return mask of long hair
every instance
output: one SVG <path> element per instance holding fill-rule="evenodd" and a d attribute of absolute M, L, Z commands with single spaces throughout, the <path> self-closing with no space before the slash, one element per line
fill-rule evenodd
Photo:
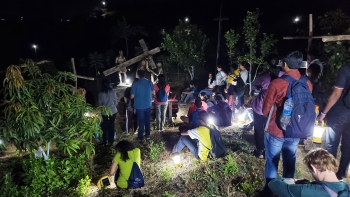
<path fill-rule="evenodd" d="M 211 81 L 210 79 L 210 84 L 212 84 L 214 80 L 214 77 L 212 73 L 210 73 L 212 72 L 208 73 L 212 75 Z"/>
<path fill-rule="evenodd" d="M 277 66 L 279 62 L 279 56 L 275 54 L 272 54 L 268 56 L 267 61 L 267 62 L 270 67 L 269 71 L 271 79 L 271 81 L 272 81 L 277 78 L 280 77 L 278 76 L 280 71 L 282 71 L 282 68 L 279 66 Z"/>
<path fill-rule="evenodd" d="M 123 141 L 118 142 L 116 146 L 115 147 L 116 151 L 121 153 L 121 159 L 125 162 L 129 159 L 128 152 L 129 151 L 135 149 L 135 148 L 134 144 L 126 140 L 121 140 Z"/>
<path fill-rule="evenodd" d="M 166 84 L 165 77 L 163 74 L 160 74 L 158 77 L 158 83 L 161 87 L 165 87 Z"/>
<path fill-rule="evenodd" d="M 110 87 L 110 84 L 108 80 L 107 79 L 103 79 L 105 80 L 102 80 L 102 90 L 101 88 L 102 92 L 106 93 L 111 90 L 113 89 Z"/>

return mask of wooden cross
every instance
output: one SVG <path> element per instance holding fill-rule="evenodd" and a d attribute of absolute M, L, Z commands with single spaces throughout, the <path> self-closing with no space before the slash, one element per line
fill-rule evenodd
<path fill-rule="evenodd" d="M 113 73 L 118 71 L 117 67 L 126 67 L 131 65 L 142 60 L 147 57 L 151 55 L 153 55 L 161 51 L 160 50 L 158 47 L 153 49 L 149 51 L 143 39 L 142 38 L 139 42 L 144 53 L 129 60 L 111 68 L 103 72 L 105 76 L 107 76 Z M 154 63 L 153 58 L 150 58 L 149 64 L 153 70 L 154 69 L 156 68 L 156 64 Z"/>
<path fill-rule="evenodd" d="M 310 51 L 310 48 L 312 43 L 312 39 L 322 39 L 323 42 L 337 41 L 350 40 L 350 35 L 345 35 L 327 36 L 313 36 L 313 21 L 312 14 L 309 14 L 309 36 L 303 36 L 287 37 L 283 37 L 283 39 L 287 40 L 304 39 L 308 39 L 308 51 Z"/>
<path fill-rule="evenodd" d="M 220 47 L 221 31 L 221 22 L 225 20 L 229 20 L 230 19 L 226 17 L 222 17 L 222 11 L 223 5 L 223 1 L 221 0 L 220 9 L 220 16 L 219 18 L 215 18 L 214 21 L 218 21 L 219 22 L 218 37 L 217 50 L 216 65 L 218 64 L 219 58 Z"/>

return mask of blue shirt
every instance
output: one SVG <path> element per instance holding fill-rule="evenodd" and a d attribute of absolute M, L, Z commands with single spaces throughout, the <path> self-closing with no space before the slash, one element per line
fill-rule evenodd
<path fill-rule="evenodd" d="M 134 108 L 137 109 L 146 109 L 151 108 L 152 104 L 152 91 L 154 91 L 154 86 L 151 81 L 148 80 L 144 78 L 141 78 L 140 80 L 133 84 L 132 88 L 131 89 L 131 94 L 134 95 Z"/>
<path fill-rule="evenodd" d="M 200 109 L 198 109 L 192 113 L 191 114 L 189 118 L 189 122 L 193 123 L 192 124 L 191 128 L 196 128 L 200 126 L 199 119 L 199 112 L 204 110 Z"/>

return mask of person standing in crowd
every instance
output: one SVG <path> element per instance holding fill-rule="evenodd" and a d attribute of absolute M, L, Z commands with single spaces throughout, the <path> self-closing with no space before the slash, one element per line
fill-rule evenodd
<path fill-rule="evenodd" d="M 137 117 L 136 110 L 134 107 L 134 99 L 132 99 L 130 98 L 131 94 L 130 95 L 131 89 L 133 87 L 127 87 L 124 93 L 124 101 L 127 107 L 126 108 L 126 131 L 123 133 L 128 136 L 131 128 L 133 125 L 133 130 L 136 134 L 137 131 L 138 123 Z M 137 78 L 135 78 L 132 84 L 136 83 L 139 79 Z"/>
<path fill-rule="evenodd" d="M 191 129 L 188 130 L 183 127 L 179 128 L 181 135 L 181 136 L 178 141 L 173 148 L 172 154 L 176 154 L 182 151 L 183 148 L 188 147 L 192 154 L 199 160 L 206 161 L 208 158 L 210 151 L 209 151 L 212 147 L 212 145 L 210 135 L 210 130 L 205 126 L 213 127 L 212 125 L 208 125 L 209 114 L 205 111 L 201 111 L 198 115 L 199 123 L 198 127 Z"/>
<path fill-rule="evenodd" d="M 228 103 L 232 112 L 233 112 L 232 117 L 234 116 L 235 102 L 236 97 L 234 93 L 235 80 L 240 74 L 239 70 L 237 69 L 232 65 L 231 67 L 230 65 L 230 72 L 227 77 L 227 83 L 225 91 L 227 93 L 227 97 Z"/>
<path fill-rule="evenodd" d="M 257 78 L 256 79 L 253 84 L 252 87 L 253 90 L 259 90 L 259 94 L 255 97 L 252 103 L 253 117 L 254 120 L 252 125 L 248 126 L 249 127 L 245 128 L 250 130 L 254 125 L 254 135 L 256 148 L 254 151 L 254 155 L 258 158 L 263 158 L 265 154 L 264 137 L 264 125 L 266 124 L 267 118 L 262 111 L 262 107 L 265 96 L 270 82 L 284 74 L 281 70 L 282 70 L 282 65 L 278 65 L 279 59 L 277 55 L 273 54 L 268 57 L 267 62 L 269 66 L 269 72 L 266 73 Z"/>
<path fill-rule="evenodd" d="M 303 161 L 308 168 L 310 172 L 315 180 L 315 182 L 310 182 L 305 179 L 301 179 L 297 180 L 292 178 L 277 178 L 271 181 L 268 186 L 276 195 L 286 197 L 326 196 L 330 196 L 349 197 L 349 189 L 346 183 L 338 180 L 335 174 L 337 167 L 337 161 L 330 153 L 323 149 L 316 149 L 309 152 L 305 157 Z"/>
<path fill-rule="evenodd" d="M 144 137 L 144 131 L 146 139 L 150 139 L 150 116 L 152 104 L 152 99 L 155 95 L 154 87 L 153 83 L 145 78 L 145 70 L 138 70 L 138 76 L 140 77 L 138 81 L 134 83 L 131 90 L 131 94 L 130 98 L 135 100 L 134 101 L 134 107 L 136 110 L 137 115 L 139 124 L 138 135 L 138 140 L 142 141 Z"/>
<path fill-rule="evenodd" d="M 181 98 L 179 102 L 181 105 L 185 105 L 189 102 L 188 101 L 195 99 L 196 95 L 196 92 L 197 90 L 193 81 L 191 81 L 188 88 L 183 91 L 181 95 Z"/>
<path fill-rule="evenodd" d="M 158 75 L 158 83 L 154 85 L 155 95 L 156 95 L 154 99 L 154 105 L 156 117 L 156 127 L 158 131 L 164 131 L 164 126 L 166 117 L 166 113 L 168 105 L 168 97 L 170 90 L 170 85 L 168 84 L 166 84 L 165 77 L 163 74 L 159 74 L 161 75 Z"/>
<path fill-rule="evenodd" d="M 134 162 L 136 162 L 139 167 L 141 166 L 141 158 L 140 149 L 135 147 L 131 142 L 125 140 L 119 141 L 115 147 L 116 152 L 117 152 L 113 159 L 109 175 L 112 181 L 112 187 L 118 186 L 118 188 L 127 189 L 128 187 L 128 182 L 127 182 L 130 176 Z M 115 184 L 115 178 L 117 178 L 117 184 Z"/>
<path fill-rule="evenodd" d="M 102 81 L 102 90 L 98 95 L 98 100 L 99 106 L 104 106 L 111 109 L 111 115 L 102 114 L 103 121 L 102 122 L 101 126 L 103 133 L 102 137 L 103 139 L 103 144 L 107 146 L 108 146 L 112 145 L 114 141 L 115 129 L 115 121 L 117 112 L 117 106 L 116 108 L 117 103 L 117 99 L 116 92 L 111 89 L 109 81 L 105 79 L 105 80 Z"/>
<path fill-rule="evenodd" d="M 319 111 L 322 111 L 326 104 L 326 100 L 324 91 L 321 85 L 321 83 L 319 79 L 321 72 L 320 66 L 316 64 L 312 64 L 308 67 L 307 71 L 307 75 L 313 86 L 313 88 L 312 95 L 315 101 L 315 104 L 319 106 Z"/>
<path fill-rule="evenodd" d="M 247 62 L 243 62 L 239 64 L 240 72 L 240 76 L 245 84 L 247 83 L 248 75 L 249 64 Z M 239 110 L 244 104 L 244 93 L 243 95 L 238 97 L 237 100 L 238 100 L 237 102 L 236 109 Z"/>
<path fill-rule="evenodd" d="M 207 94 L 205 95 L 211 96 L 212 92 L 215 88 L 216 84 L 216 80 L 214 80 L 212 73 L 209 73 L 208 86 L 204 89 L 199 92 L 198 96 L 201 96 L 199 95 L 203 92 Z"/>
<path fill-rule="evenodd" d="M 296 153 L 300 138 L 285 138 L 283 132 L 278 125 L 279 119 L 276 112 L 283 110 L 284 102 L 289 84 L 287 81 L 278 78 L 271 82 L 268 88 L 264 99 L 262 111 L 265 116 L 268 116 L 271 109 L 275 104 L 277 106 L 277 110 L 272 110 L 271 118 L 264 136 L 265 154 L 266 161 L 265 166 L 265 186 L 263 191 L 266 196 L 272 196 L 272 192 L 268 187 L 269 182 L 278 176 L 278 165 L 281 153 L 282 153 L 283 163 L 283 177 L 288 178 L 294 178 L 296 167 Z M 283 58 L 284 63 L 282 67 L 286 75 L 298 80 L 301 76 L 298 69 L 302 65 L 303 57 L 302 53 L 298 51 L 294 51 Z M 307 81 L 308 87 L 311 93 L 312 91 L 312 86 L 310 81 Z"/>
<path fill-rule="evenodd" d="M 314 65 L 312 64 L 319 66 L 320 73 L 319 71 L 317 78 L 318 79 L 322 76 L 323 70 L 323 65 L 321 61 L 319 59 L 319 52 L 315 49 L 310 49 L 312 50 L 308 51 L 307 56 L 308 60 L 310 61 L 308 69 L 311 65 Z"/>
<path fill-rule="evenodd" d="M 227 77 L 226 73 L 222 70 L 222 66 L 221 65 L 217 65 L 217 69 L 218 73 L 216 75 L 216 91 L 223 95 L 225 98 L 225 91 L 224 91 L 226 86 L 225 85 L 225 81 Z"/>
<path fill-rule="evenodd" d="M 333 91 L 329 99 L 327 104 L 323 110 L 318 117 L 318 121 L 322 121 L 326 117 L 328 129 L 326 133 L 326 150 L 330 153 L 336 158 L 339 144 L 341 138 L 341 156 L 339 168 L 337 174 L 338 179 L 342 180 L 345 176 L 349 166 L 350 158 L 349 150 L 350 150 L 350 106 L 347 106 L 345 102 L 349 100 L 350 88 L 350 64 L 346 64 L 341 67 L 338 72 Z"/>

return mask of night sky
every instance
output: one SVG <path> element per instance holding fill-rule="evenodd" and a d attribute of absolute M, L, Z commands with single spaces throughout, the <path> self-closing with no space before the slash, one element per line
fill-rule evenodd
<path fill-rule="evenodd" d="M 220 0 L 122 0 L 106 1 L 106 8 L 111 11 L 115 11 L 114 15 L 104 18 L 100 17 L 96 19 L 88 16 L 96 9 L 103 7 L 102 1 L 92 0 L 20 0 L 6 1 L 2 0 L 0 4 L 0 50 L 1 58 L 0 65 L 1 69 L 11 64 L 16 64 L 20 58 L 35 58 L 33 44 L 38 44 L 37 59 L 44 58 L 51 59 L 57 62 L 56 65 L 62 65 L 72 57 L 79 59 L 86 56 L 90 53 L 96 51 L 103 53 L 108 49 L 119 50 L 125 50 L 125 45 L 123 39 L 112 46 L 110 41 L 109 32 L 112 26 L 124 16 L 129 24 L 144 26 L 149 36 L 145 37 L 135 36 L 130 38 L 130 59 L 134 54 L 134 46 L 138 45 L 138 40 L 143 37 L 150 48 L 160 46 L 161 40 L 161 29 L 170 30 L 178 24 L 178 20 L 189 17 L 191 23 L 196 24 L 210 39 L 208 46 L 207 60 L 215 58 L 217 39 L 218 23 L 213 19 L 219 17 Z M 283 36 L 295 35 L 296 28 L 308 29 L 308 13 L 314 14 L 314 22 L 317 26 L 317 17 L 328 11 L 341 8 L 346 12 L 350 12 L 350 0 L 345 0 L 224 0 L 223 17 L 229 17 L 229 21 L 223 21 L 222 34 L 230 29 L 238 29 L 243 26 L 243 20 L 248 10 L 254 11 L 258 7 L 262 14 L 260 18 L 261 26 L 261 32 L 272 33 L 279 39 L 278 48 L 280 54 L 296 49 L 304 50 L 307 46 L 307 40 L 295 41 L 281 41 Z M 301 20 L 297 25 L 292 23 L 295 16 L 300 16 Z M 316 26 L 314 35 L 321 35 Z M 220 51 L 225 52 L 224 44 Z"/>

